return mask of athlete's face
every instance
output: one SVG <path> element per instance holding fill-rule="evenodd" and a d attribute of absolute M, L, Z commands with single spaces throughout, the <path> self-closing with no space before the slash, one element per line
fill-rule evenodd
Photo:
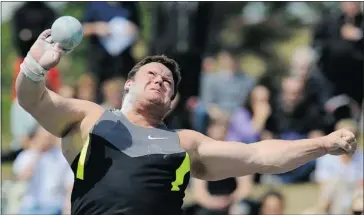
<path fill-rule="evenodd" d="M 128 88 L 130 93 L 133 93 L 136 98 L 146 102 L 162 106 L 167 109 L 169 109 L 171 104 L 171 98 L 174 92 L 174 83 L 172 73 L 167 67 L 160 63 L 152 62 L 141 67 L 135 75 L 133 80 L 128 80 L 125 85 L 126 88 Z"/>

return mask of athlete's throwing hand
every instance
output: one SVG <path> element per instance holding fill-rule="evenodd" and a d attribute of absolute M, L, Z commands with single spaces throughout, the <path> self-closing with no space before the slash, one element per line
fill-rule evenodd
<path fill-rule="evenodd" d="M 350 154 L 351 154 L 355 152 L 357 146 L 357 142 L 355 136 L 352 132 L 349 131 L 344 129 L 340 129 L 340 130 L 335 131 L 324 137 L 322 137 L 325 138 L 324 144 L 324 148 L 328 151 L 326 152 L 333 155 Z"/>

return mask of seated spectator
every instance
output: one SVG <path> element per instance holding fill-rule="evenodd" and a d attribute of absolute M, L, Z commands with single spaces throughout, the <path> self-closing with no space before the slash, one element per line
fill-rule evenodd
<path fill-rule="evenodd" d="M 14 173 L 17 179 L 23 181 L 27 181 L 27 187 L 22 200 L 22 204 L 20 208 L 19 214 L 49 214 L 51 215 L 70 214 L 70 197 L 72 189 L 74 177 L 71 169 L 64 157 L 60 145 L 60 139 L 52 135 L 40 126 L 32 140 L 32 144 L 30 148 L 20 153 L 14 163 L 13 168 Z"/>
<path fill-rule="evenodd" d="M 192 122 L 194 130 L 202 131 L 206 132 L 206 130 L 209 118 L 208 114 L 205 114 L 204 111 L 203 106 L 198 107 L 198 105 L 200 101 L 198 97 L 194 96 L 187 98 L 186 105 L 186 110 L 191 113 L 190 116 L 192 118 L 188 119 Z M 202 87 L 202 90 L 204 90 L 206 85 L 207 87 L 216 75 L 217 63 L 215 57 L 210 56 L 203 58 L 202 65 L 202 70 L 200 82 L 200 86 Z M 198 109 L 197 108 L 203 109 L 201 114 L 196 113 L 194 112 Z"/>
<path fill-rule="evenodd" d="M 10 113 L 10 129 L 12 137 L 13 138 L 10 144 L 10 151 L 2 152 L 1 157 L 1 162 L 10 162 L 14 161 L 20 152 L 25 149 L 29 147 L 30 138 L 34 133 L 38 124 L 36 120 L 27 112 L 20 106 L 16 98 L 12 103 Z"/>
<path fill-rule="evenodd" d="M 267 124 L 267 130 L 271 131 L 276 138 L 283 139 L 290 139 L 290 140 L 306 138 L 310 137 L 310 133 L 314 131 L 318 131 L 324 134 L 325 126 L 326 126 L 325 121 L 320 113 L 319 108 L 313 103 L 306 101 L 304 95 L 304 86 L 301 80 L 295 77 L 290 76 L 288 77 L 284 77 L 282 81 L 279 95 L 273 102 L 273 110 L 271 120 Z"/>
<path fill-rule="evenodd" d="M 217 73 L 208 78 L 203 84 L 201 88 L 201 101 L 195 106 L 193 111 L 194 117 L 193 124 L 193 128 L 199 132 L 206 133 L 207 124 L 209 119 L 216 120 L 229 118 L 234 111 L 243 103 L 245 102 L 248 94 L 255 84 L 254 79 L 245 73 L 238 71 L 236 63 L 232 55 L 228 52 L 221 52 L 218 56 L 218 66 Z"/>
<path fill-rule="evenodd" d="M 140 18 L 141 16 L 140 5 L 136 2 L 117 1 L 113 2 L 96 1 L 94 2 L 88 2 L 85 9 L 83 22 L 84 36 L 89 38 L 88 54 L 87 58 L 88 70 L 96 77 L 96 88 L 101 88 L 103 82 L 115 76 L 119 76 L 126 78 L 128 73 L 135 64 L 135 60 L 132 54 L 132 48 L 135 43 L 142 28 Z M 98 103 L 101 103 L 103 99 L 100 91 L 97 91 L 96 99 Z"/>
<path fill-rule="evenodd" d="M 103 84 L 102 89 L 104 101 L 102 105 L 104 108 L 109 109 L 120 109 L 122 104 L 123 91 L 124 83 L 125 85 L 125 80 L 121 78 L 111 78 L 113 79 L 106 80 Z"/>
<path fill-rule="evenodd" d="M 285 207 L 285 202 L 284 197 L 281 193 L 273 191 L 270 191 L 265 194 L 262 199 L 261 202 L 260 214 L 263 215 L 281 215 L 284 213 Z"/>
<path fill-rule="evenodd" d="M 192 184 L 192 191 L 196 201 L 200 208 L 197 210 L 196 215 L 202 215 L 215 214 L 228 215 L 229 207 L 236 204 L 240 204 L 241 200 L 245 199 L 251 194 L 253 186 L 253 181 L 251 176 L 244 176 L 246 177 L 234 178 L 230 178 L 222 180 L 209 182 L 197 179 L 193 179 Z M 209 126 L 208 131 L 208 135 L 212 138 L 218 140 L 224 140 L 227 122 L 223 123 L 218 123 L 214 122 Z"/>
<path fill-rule="evenodd" d="M 335 96 L 331 98 L 326 102 L 325 107 L 326 112 L 330 114 L 334 123 L 334 125 L 339 121 L 342 119 L 350 118 L 355 119 L 358 123 L 360 120 L 360 116 L 361 114 L 360 109 L 360 104 L 359 104 L 354 100 L 348 96 L 343 94 L 344 95 L 341 95 Z"/>
<path fill-rule="evenodd" d="M 264 86 L 258 85 L 251 91 L 245 104 L 245 105 L 237 109 L 237 110 L 232 116 L 231 122 L 228 129 L 226 140 L 229 141 L 234 141 L 248 143 L 256 142 L 262 140 L 262 135 L 266 126 L 266 123 L 271 113 L 270 100 L 270 93 L 268 89 Z M 266 134 L 265 138 L 269 138 Z"/>
<path fill-rule="evenodd" d="M 89 73 L 85 73 L 84 75 L 83 73 L 78 81 L 76 91 L 76 98 L 83 100 L 86 100 L 94 102 L 96 101 L 96 91 L 97 91 L 95 78 L 90 74 Z"/>
<path fill-rule="evenodd" d="M 341 3 L 341 10 L 335 11 L 332 13 L 326 13 L 321 21 L 313 31 L 313 46 L 320 56 L 319 66 L 322 73 L 330 82 L 333 87 L 333 96 L 345 94 L 354 99 L 357 103 L 361 103 L 364 96 L 363 92 L 364 66 L 363 62 L 364 58 L 364 38 L 363 34 L 364 24 L 364 14 L 361 8 L 359 1 L 346 1 Z"/>
<path fill-rule="evenodd" d="M 76 91 L 74 87 L 70 85 L 62 85 L 58 93 L 60 95 L 63 97 L 68 98 L 75 98 L 76 94 Z"/>
<path fill-rule="evenodd" d="M 323 110 L 325 103 L 329 100 L 332 95 L 332 87 L 330 83 L 326 78 L 316 66 L 317 57 L 315 52 L 312 48 L 308 47 L 299 47 L 294 51 L 291 62 L 291 69 L 290 71 L 291 75 L 295 76 L 301 80 L 304 84 L 304 90 L 305 98 L 311 100 L 311 102 L 316 104 L 319 108 Z"/>
<path fill-rule="evenodd" d="M 318 159 L 315 174 L 316 182 L 321 186 L 321 191 L 319 207 L 325 212 L 331 214 L 346 214 L 350 213 L 351 199 L 355 190 L 358 189 L 363 189 L 363 152 L 359 148 L 352 156 L 346 155 L 337 156 L 327 155 Z M 342 120 L 336 124 L 336 129 L 340 129 L 345 128 L 356 134 L 358 133 L 358 127 L 354 120 Z"/>
<path fill-rule="evenodd" d="M 213 75 L 216 74 L 217 66 L 217 62 L 214 56 L 208 56 L 204 58 L 202 62 L 202 69 L 201 82 L 201 86 L 208 84 L 211 78 L 215 76 Z"/>
<path fill-rule="evenodd" d="M 273 109 L 271 117 L 269 121 L 267 121 L 266 129 L 272 133 L 275 138 L 290 140 L 309 138 L 323 136 L 325 133 L 326 127 L 325 120 L 317 106 L 313 103 L 307 101 L 304 97 L 304 91 L 303 93 L 304 86 L 301 80 L 295 77 L 288 76 L 290 77 L 284 77 L 281 84 L 281 91 L 277 98 L 273 102 Z M 306 182 L 310 180 L 310 175 L 314 169 L 315 165 L 315 160 L 313 160 L 300 167 L 286 173 L 280 174 L 275 176 L 265 175 L 262 177 L 263 183 L 293 183 Z"/>
<path fill-rule="evenodd" d="M 229 209 L 229 215 L 255 215 L 259 214 L 257 210 L 257 205 L 255 202 L 251 202 L 244 200 L 241 201 L 232 205 L 231 206 Z"/>

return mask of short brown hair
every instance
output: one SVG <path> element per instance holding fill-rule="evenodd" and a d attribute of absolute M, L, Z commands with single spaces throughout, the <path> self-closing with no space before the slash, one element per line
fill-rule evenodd
<path fill-rule="evenodd" d="M 178 63 L 174 60 L 164 55 L 155 55 L 153 56 L 148 56 L 136 64 L 131 70 L 128 74 L 127 79 L 133 79 L 135 75 L 139 70 L 141 67 L 149 63 L 155 62 L 160 63 L 167 67 L 172 73 L 174 84 L 174 93 L 172 97 L 173 100 L 176 95 L 178 90 L 178 87 L 181 80 L 181 78 L 180 69 Z"/>

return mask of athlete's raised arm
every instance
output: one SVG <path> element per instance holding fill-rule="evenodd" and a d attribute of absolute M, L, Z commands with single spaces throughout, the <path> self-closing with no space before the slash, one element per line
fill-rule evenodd
<path fill-rule="evenodd" d="M 36 119 L 40 125 L 53 134 L 59 137 L 63 136 L 71 126 L 80 123 L 84 120 L 87 120 L 87 116 L 94 118 L 101 114 L 103 110 L 101 107 L 94 103 L 81 100 L 64 98 L 46 88 L 44 79 L 47 72 L 49 70 L 58 64 L 61 58 L 61 49 L 59 44 L 49 44 L 45 39 L 51 34 L 51 30 L 49 29 L 41 33 L 41 34 L 30 50 L 21 66 L 21 71 L 18 76 L 16 82 L 16 87 L 17 97 L 20 105 Z M 89 125 L 90 123 L 85 123 Z"/>
<path fill-rule="evenodd" d="M 216 141 L 197 132 L 188 130 L 184 130 L 179 133 L 181 145 L 188 153 L 190 157 L 191 167 L 191 172 L 194 177 L 205 180 L 218 180 L 230 177 L 236 177 L 258 173 L 281 173 L 289 171 L 298 167 L 310 161 L 326 154 L 338 155 L 348 153 L 353 153 L 356 148 L 356 140 L 354 134 L 346 130 L 339 130 L 320 138 L 290 141 L 280 140 L 267 140 L 251 144 L 246 144 L 235 142 L 230 142 Z"/>

